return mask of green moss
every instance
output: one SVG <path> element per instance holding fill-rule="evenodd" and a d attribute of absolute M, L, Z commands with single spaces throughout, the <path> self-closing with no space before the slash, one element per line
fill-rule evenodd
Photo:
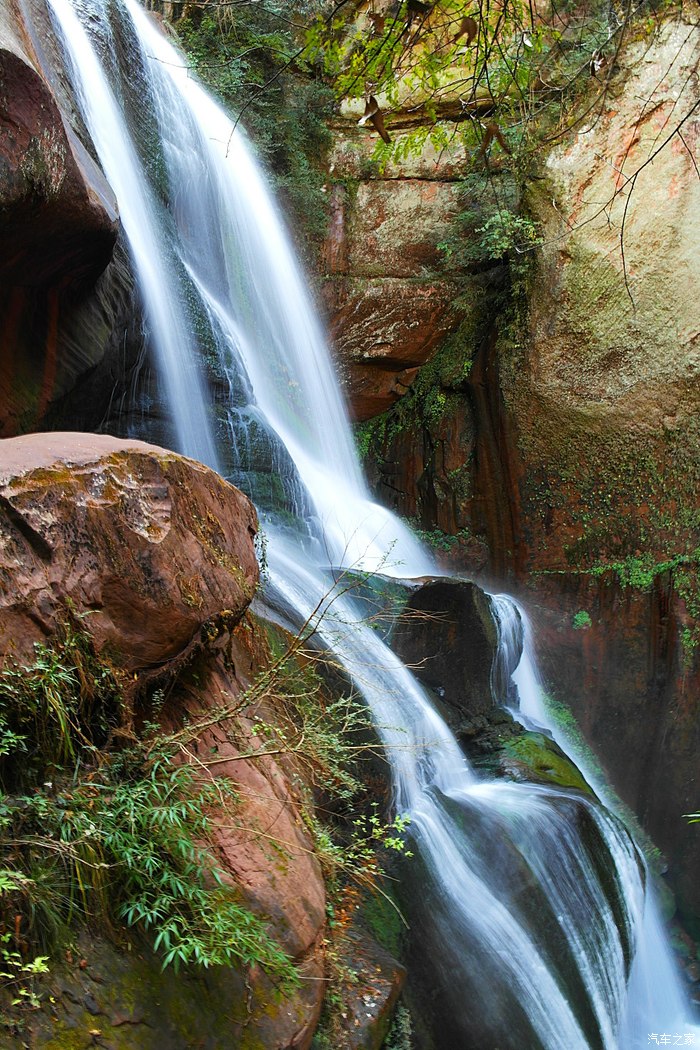
<path fill-rule="evenodd" d="M 294 1009 L 293 1001 L 279 999 L 268 986 L 253 978 L 247 989 L 242 975 L 229 970 L 213 969 L 202 979 L 162 970 L 159 961 L 144 944 L 134 941 L 123 943 L 120 948 L 103 939 L 81 935 L 80 950 L 89 962 L 85 971 L 78 971 L 64 963 L 56 967 L 57 984 L 50 989 L 60 1006 L 58 1017 L 54 1016 L 56 1009 L 46 997 L 44 1007 L 32 1020 L 32 1045 L 43 1050 L 81 1050 L 92 1045 L 102 1045 L 99 1035 L 93 1039 L 92 1033 L 101 1031 L 112 1050 L 162 1050 L 163 1046 L 197 1046 L 204 1031 L 212 1045 L 264 1050 L 266 1044 L 255 1021 L 279 1014 L 281 1010 Z M 82 1003 L 87 993 L 94 999 L 101 1012 L 93 1015 Z M 0 1036 L 0 1048 L 18 1045 L 16 1040 L 5 1043 Z"/>
<path fill-rule="evenodd" d="M 395 958 L 401 960 L 405 951 L 407 930 L 397 902 L 390 888 L 386 888 L 385 894 L 365 895 L 360 906 L 359 919 L 360 924 L 366 927 L 378 944 L 384 948 Z"/>
<path fill-rule="evenodd" d="M 584 610 L 580 610 L 573 616 L 572 625 L 574 629 L 579 630 L 586 629 L 592 626 L 592 621 L 589 613 Z"/>
<path fill-rule="evenodd" d="M 574 788 L 592 794 L 591 789 L 577 768 L 558 747 L 552 740 L 539 733 L 527 732 L 511 739 L 503 746 L 504 753 L 523 763 L 541 780 L 561 787 Z"/>

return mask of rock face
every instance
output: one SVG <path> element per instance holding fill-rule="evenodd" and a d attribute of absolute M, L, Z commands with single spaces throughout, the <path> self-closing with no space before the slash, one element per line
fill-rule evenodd
<path fill-rule="evenodd" d="M 70 126 L 70 102 L 62 95 L 59 81 L 48 82 L 44 61 L 54 45 L 46 11 L 37 3 L 28 3 L 33 27 L 26 26 L 11 0 L 0 2 L 0 272 L 0 438 L 45 426 L 53 405 L 93 372 L 88 399 L 92 407 L 91 426 L 96 426 L 108 410 L 117 372 L 121 378 L 137 358 L 142 338 L 134 319 L 133 283 L 123 248 L 114 251 L 119 231 L 116 204 L 110 186 Z"/>
<path fill-rule="evenodd" d="M 428 360 L 445 335 L 454 327 L 461 313 L 454 306 L 455 291 L 451 282 L 436 273 L 439 257 L 437 246 L 459 203 L 459 188 L 449 164 L 437 168 L 436 157 L 428 153 L 400 171 L 390 165 L 381 175 L 369 159 L 375 142 L 360 130 L 341 132 L 330 160 L 333 178 L 340 180 L 332 189 L 330 226 L 323 257 L 324 280 L 323 293 L 340 371 L 345 383 L 353 418 L 364 421 L 386 410 L 406 392 L 421 365 Z"/>
<path fill-rule="evenodd" d="M 343 1008 L 340 1030 L 334 1035 L 333 1050 L 381 1050 L 389 1028 L 393 1012 L 405 981 L 406 971 L 389 953 L 381 947 L 358 926 L 345 933 L 338 949 L 342 968 L 345 975 L 343 986 Z"/>
<path fill-rule="evenodd" d="M 674 546 L 678 552 L 697 539 L 695 512 L 700 461 L 697 422 L 700 405 L 700 315 L 692 296 L 700 278 L 698 255 L 700 188 L 693 157 L 700 133 L 700 117 L 696 111 L 662 149 L 663 142 L 694 105 L 700 32 L 682 24 L 665 26 L 654 41 L 635 44 L 628 53 L 624 89 L 597 120 L 547 158 L 547 185 L 531 195 L 531 206 L 542 225 L 545 244 L 530 296 L 529 339 L 525 353 L 503 351 L 502 391 L 513 425 L 523 469 L 519 478 L 522 512 L 531 531 L 522 559 L 539 567 L 585 566 L 606 557 L 614 560 L 636 550 L 657 555 Z M 526 477 L 537 463 L 538 479 Z"/>
<path fill-rule="evenodd" d="M 0 7 L 0 120 L 4 128 L 0 146 L 0 277 L 24 287 L 38 287 L 57 282 L 63 287 L 92 282 L 102 272 L 110 258 L 116 234 L 116 214 L 111 193 L 93 163 L 75 140 L 71 143 L 53 94 L 25 49 L 20 37 L 21 28 L 13 24 L 8 6 Z"/>
<path fill-rule="evenodd" d="M 554 572 L 541 593 L 563 598 L 567 622 L 548 634 L 548 642 L 561 641 L 573 659 L 547 654 L 548 667 L 625 799 L 640 815 L 657 844 L 669 854 L 673 879 L 683 910 L 700 913 L 700 888 L 693 873 L 700 858 L 700 839 L 690 833 L 682 814 L 697 808 L 700 735 L 698 632 L 700 628 L 697 495 L 700 470 L 699 412 L 700 318 L 693 291 L 700 279 L 698 256 L 700 185 L 694 164 L 700 133 L 695 91 L 700 35 L 696 25 L 665 24 L 653 40 L 634 43 L 625 57 L 624 88 L 597 120 L 548 157 L 546 185 L 531 195 L 531 207 L 542 223 L 546 243 L 530 295 L 528 339 L 519 350 L 504 341 L 500 349 L 502 398 L 511 438 L 508 456 L 520 529 L 513 555 L 519 571 Z M 590 610 L 595 626 L 579 632 L 570 630 L 577 609 Z M 680 134 L 670 135 L 684 117 Z"/>
<path fill-rule="evenodd" d="M 115 1046 L 143 1047 L 162 1046 L 185 1050 L 201 1022 L 201 1003 L 218 1000 L 222 1013 L 211 1021 L 209 1046 L 262 1046 L 269 1050 L 309 1046 L 324 993 L 323 938 L 326 890 L 311 839 L 300 817 L 301 766 L 285 754 L 244 758 L 260 749 L 254 726 L 261 718 L 273 724 L 279 715 L 270 699 L 233 704 L 267 658 L 264 636 L 245 612 L 259 579 L 253 539 L 258 524 L 250 500 L 206 467 L 143 443 L 77 434 L 23 436 L 0 443 L 0 655 L 20 664 L 31 656 L 33 641 L 49 642 L 71 607 L 101 653 L 132 685 L 137 715 L 143 682 L 167 681 L 169 698 L 160 718 L 173 729 L 204 715 L 213 715 L 189 745 L 192 758 L 203 770 L 215 755 L 211 773 L 233 779 L 240 802 L 214 832 L 219 862 L 251 908 L 265 918 L 272 934 L 298 964 L 304 982 L 285 993 L 276 992 L 262 972 L 218 974 L 211 981 L 182 983 L 178 976 L 157 976 L 160 964 L 144 946 L 133 971 L 108 943 L 90 948 L 91 971 L 60 977 L 68 982 L 65 1002 L 45 1030 L 37 1017 L 36 1045 L 84 1045 L 99 1014 L 115 1029 Z M 178 995 L 184 997 L 175 1020 L 169 1012 Z M 230 715 L 217 717 L 221 704 L 231 706 Z"/>
<path fill-rule="evenodd" d="M 252 541 L 257 522 L 249 500 L 206 468 L 138 442 L 128 443 L 111 438 L 70 434 L 26 435 L 3 442 L 0 475 L 3 549 L 0 646 L 20 660 L 30 655 L 33 642 L 51 634 L 69 601 L 80 611 L 89 610 L 89 630 L 100 649 L 107 647 L 132 674 L 157 665 L 181 652 L 209 617 L 228 609 L 237 623 L 253 595 L 258 571 Z"/>
<path fill-rule="evenodd" d="M 448 710 L 448 722 L 459 737 L 474 735 L 477 726 L 482 728 L 495 709 L 490 680 L 498 643 L 496 627 L 486 594 L 473 583 L 459 579 L 437 578 L 417 588 L 410 597 L 399 619 L 392 641 L 395 651 L 414 671 L 417 677 L 437 694 L 441 702 Z"/>

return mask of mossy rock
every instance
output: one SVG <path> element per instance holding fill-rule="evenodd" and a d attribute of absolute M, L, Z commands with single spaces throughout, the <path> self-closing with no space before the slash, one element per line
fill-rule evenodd
<path fill-rule="evenodd" d="M 580 790 L 590 795 L 595 794 L 574 763 L 564 754 L 555 741 L 542 734 L 534 732 L 525 732 L 503 744 L 501 766 L 506 775 L 515 780 L 527 780 L 539 783 Z"/>
<path fill-rule="evenodd" d="M 301 1032 L 312 1010 L 306 1011 L 295 989 L 281 990 L 257 967 L 246 974 L 233 968 L 217 967 L 204 971 L 166 968 L 144 939 L 124 932 L 118 939 L 82 930 L 72 950 L 49 961 L 50 974 L 35 986 L 42 1005 L 37 1011 L 24 1014 L 22 1026 L 7 1025 L 7 1032 L 0 1032 L 0 1050 L 14 1050 L 24 1045 L 40 1050 L 83 1050 L 92 1045 L 118 1050 L 265 1050 L 273 1046 L 286 1045 L 294 1031 Z"/>

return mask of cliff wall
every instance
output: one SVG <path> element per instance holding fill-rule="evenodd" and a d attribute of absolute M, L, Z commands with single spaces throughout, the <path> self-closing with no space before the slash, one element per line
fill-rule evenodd
<path fill-rule="evenodd" d="M 607 92 L 571 131 L 557 132 L 538 165 L 520 172 L 521 214 L 534 223 L 542 244 L 527 260 L 512 251 L 461 274 L 458 318 L 428 291 L 451 335 L 434 341 L 427 313 L 413 338 L 431 355 L 400 400 L 359 430 L 376 496 L 414 520 L 447 563 L 520 591 L 537 620 L 539 643 L 550 690 L 570 705 L 609 776 L 669 858 L 671 879 L 686 915 L 699 913 L 700 900 L 694 878 L 700 840 L 682 815 L 697 809 L 699 728 L 698 589 L 700 438 L 697 425 L 700 316 L 697 304 L 700 183 L 698 176 L 698 28 L 675 11 L 664 21 L 637 30 L 617 57 Z M 406 255 L 416 224 L 396 229 L 369 211 L 345 221 L 347 240 L 362 221 L 373 222 L 362 238 L 368 253 L 357 263 Z M 461 169 L 447 162 L 438 212 L 428 212 L 434 243 L 444 239 L 453 216 L 476 207 L 468 185 L 460 198 L 452 180 Z M 334 320 L 357 418 L 367 418 L 369 409 L 342 307 Z M 432 256 L 432 281 L 456 275 Z M 395 373 L 404 365 L 401 339 L 396 339 Z M 396 196 L 408 210 L 409 177 Z M 359 285 L 361 270 L 349 267 L 347 281 Z M 386 351 L 383 367 L 390 376 L 391 353 Z M 507 184 L 497 158 L 495 177 Z M 336 229 L 331 244 L 343 243 Z"/>

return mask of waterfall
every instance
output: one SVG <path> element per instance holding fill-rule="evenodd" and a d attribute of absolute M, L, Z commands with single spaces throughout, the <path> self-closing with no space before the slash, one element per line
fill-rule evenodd
<path fill-rule="evenodd" d="M 614 800 L 608 800 L 606 785 L 598 782 L 596 770 L 587 768 L 585 757 L 565 729 L 553 723 L 548 711 L 543 687 L 536 660 L 533 629 L 526 611 L 508 594 L 491 595 L 492 604 L 499 631 L 499 650 L 495 666 L 494 697 L 508 707 L 516 719 L 527 729 L 546 733 L 552 737 L 566 755 L 574 761 L 599 796 L 614 805 Z M 628 981 L 628 993 L 618 1038 L 620 1047 L 649 1045 L 648 1036 L 653 1030 L 654 1019 L 662 1017 L 672 1019 L 676 1034 L 684 1028 L 684 1005 L 669 945 L 666 939 L 651 889 L 643 898 L 637 949 Z M 694 1040 L 697 1036 L 697 1027 L 685 1021 L 685 1033 Z M 506 673 L 515 690 L 509 690 L 502 685 Z M 647 1031 L 647 1043 L 643 1043 L 645 1027 Z M 636 891 L 633 885 L 626 893 Z M 499 680 L 497 668 L 502 668 Z"/>
<path fill-rule="evenodd" d="M 582 794 L 529 785 L 480 782 L 420 684 L 364 620 L 358 599 L 332 590 L 339 566 L 407 577 L 435 572 L 431 559 L 397 519 L 369 499 L 354 451 L 350 429 L 315 312 L 272 199 L 242 133 L 190 75 L 183 59 L 133 0 L 47 0 L 81 115 L 119 202 L 151 339 L 173 416 L 177 449 L 216 466 L 255 499 L 268 539 L 268 599 L 300 623 L 312 615 L 317 635 L 330 648 L 366 698 L 391 767 L 396 808 L 410 818 L 426 906 L 417 921 L 438 947 L 432 962 L 451 1005 L 449 1047 L 499 1046 L 504 1050 L 579 1050 L 647 1045 L 647 1033 L 683 1024 L 675 999 L 653 1004 L 654 1014 L 630 989 L 646 935 L 644 877 L 636 848 L 617 820 Z M 226 379 L 228 403 L 218 416 L 210 410 L 206 390 L 210 374 Z M 496 677 L 507 685 L 511 672 L 504 663 Z"/>

